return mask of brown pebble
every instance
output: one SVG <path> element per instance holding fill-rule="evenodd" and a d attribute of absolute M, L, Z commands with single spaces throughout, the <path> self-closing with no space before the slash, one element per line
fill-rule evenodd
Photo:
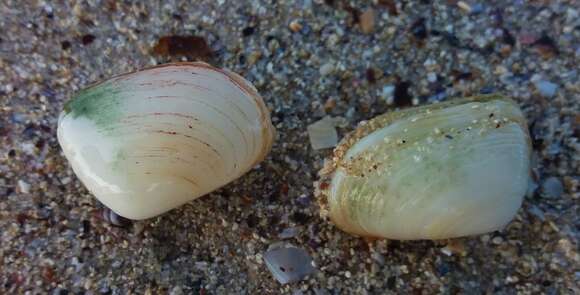
<path fill-rule="evenodd" d="M 374 31 L 375 19 L 375 13 L 373 9 L 369 9 L 360 15 L 360 23 L 361 31 L 366 34 L 370 34 Z"/>
<path fill-rule="evenodd" d="M 399 14 L 397 7 L 396 1 L 392 0 L 379 0 L 378 3 L 380 5 L 385 7 L 388 11 L 389 15 L 395 16 Z"/>
<path fill-rule="evenodd" d="M 463 256 L 465 256 L 467 253 L 464 242 L 462 240 L 458 239 L 450 239 L 445 247 L 445 248 L 451 252 L 451 253 Z"/>
<path fill-rule="evenodd" d="M 504 57 L 506 57 L 510 55 L 512 50 L 512 47 L 509 45 L 506 45 L 502 46 L 500 50 L 500 54 Z"/>
<path fill-rule="evenodd" d="M 536 49 L 536 50 L 543 58 L 548 59 L 546 58 L 551 58 L 558 54 L 559 52 L 557 45 L 557 43 L 550 37 L 546 35 L 543 35 L 532 44 Z"/>
<path fill-rule="evenodd" d="M 373 68 L 368 68 L 366 71 L 366 78 L 369 83 L 375 83 L 377 78 L 375 72 Z"/>
<path fill-rule="evenodd" d="M 335 99 L 331 97 L 329 98 L 328 98 L 324 104 L 324 108 L 326 112 L 330 112 L 331 111 L 335 108 L 336 104 L 336 99 Z"/>
<path fill-rule="evenodd" d="M 192 59 L 197 59 L 206 61 L 212 56 L 213 52 L 203 37 L 193 36 L 164 36 L 159 39 L 153 49 L 153 53 L 160 56 L 179 57 L 186 57 Z"/>
<path fill-rule="evenodd" d="M 297 20 L 293 20 L 289 25 L 290 30 L 296 33 L 297 32 L 298 32 L 302 29 L 302 25 Z"/>

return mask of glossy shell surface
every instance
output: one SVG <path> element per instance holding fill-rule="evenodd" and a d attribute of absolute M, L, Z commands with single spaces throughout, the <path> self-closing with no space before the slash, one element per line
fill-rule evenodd
<path fill-rule="evenodd" d="M 323 214 L 329 217 L 339 228 L 356 235 L 404 240 L 417 239 L 440 239 L 479 234 L 502 228 L 513 218 L 521 204 L 528 186 L 531 146 L 525 119 L 518 105 L 513 101 L 498 95 L 489 95 L 462 99 L 385 114 L 362 124 L 336 148 L 333 157 L 322 171 L 318 194 Z"/>
<path fill-rule="evenodd" d="M 179 63 L 162 65 L 118 76 L 82 90 L 66 104 L 58 123 L 58 140 L 75 173 L 85 185 L 100 201 L 120 215 L 132 219 L 143 219 L 157 215 L 210 192 L 241 176 L 264 158 L 270 150 L 274 136 L 274 129 L 270 121 L 269 113 L 262 99 L 253 86 L 237 74 L 201 63 Z"/>

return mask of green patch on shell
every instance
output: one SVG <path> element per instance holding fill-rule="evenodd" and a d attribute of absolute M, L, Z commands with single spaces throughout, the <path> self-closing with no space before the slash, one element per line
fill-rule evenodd
<path fill-rule="evenodd" d="M 115 154 L 115 156 L 113 162 L 111 163 L 111 167 L 115 170 L 122 170 L 124 167 L 124 165 L 123 165 L 126 161 L 128 157 L 128 155 L 125 150 L 121 149 L 119 149 Z"/>
<path fill-rule="evenodd" d="M 66 115 L 70 115 L 74 118 L 84 117 L 92 121 L 98 126 L 104 128 L 118 121 L 121 114 L 120 108 L 122 103 L 123 98 L 120 94 L 121 90 L 110 83 L 105 82 L 85 89 L 76 94 L 72 99 L 65 104 L 64 111 Z"/>

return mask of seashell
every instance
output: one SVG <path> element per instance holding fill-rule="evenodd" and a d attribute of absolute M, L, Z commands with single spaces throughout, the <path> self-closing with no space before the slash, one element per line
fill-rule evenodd
<path fill-rule="evenodd" d="M 343 230 L 356 235 L 374 237 L 406 240 L 421 239 L 441 239 L 479 234 L 499 229 L 506 225 L 516 213 L 527 190 L 530 172 L 531 145 L 525 118 L 516 103 L 499 95 L 487 95 L 414 108 L 382 115 L 362 124 L 336 147 L 332 161 L 327 162 L 321 173 L 321 179 L 317 186 L 317 194 L 322 207 L 321 213 L 328 216 L 334 224 Z"/>
<path fill-rule="evenodd" d="M 162 65 L 118 76 L 90 87 L 80 92 L 66 104 L 58 122 L 58 140 L 76 175 L 99 200 L 121 216 L 132 219 L 143 219 L 155 216 L 208 193 L 239 177 L 265 158 L 273 143 L 274 131 L 266 106 L 255 88 L 246 80 L 232 72 L 215 68 L 205 63 L 177 63 Z"/>

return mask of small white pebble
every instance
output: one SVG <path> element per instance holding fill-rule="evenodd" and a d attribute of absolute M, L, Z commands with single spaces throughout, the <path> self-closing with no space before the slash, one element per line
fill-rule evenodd
<path fill-rule="evenodd" d="M 447 256 L 451 256 L 453 254 L 451 250 L 449 248 L 445 247 L 443 248 L 441 248 L 441 252 Z"/>
<path fill-rule="evenodd" d="M 409 273 L 408 267 L 406 265 L 402 265 L 401 267 L 400 265 L 400 271 L 405 274 Z"/>
<path fill-rule="evenodd" d="M 22 143 L 21 146 L 21 150 L 27 154 L 30 155 L 34 155 L 35 153 L 35 145 L 31 143 Z"/>
<path fill-rule="evenodd" d="M 503 238 L 499 236 L 497 236 L 492 239 L 492 243 L 498 245 L 502 243 L 503 242 Z"/>
<path fill-rule="evenodd" d="M 23 180 L 18 180 L 18 187 L 20 192 L 26 194 L 28 194 L 30 191 L 31 185 L 26 182 Z"/>
<path fill-rule="evenodd" d="M 459 1 L 458 3 L 457 1 L 457 6 L 462 10 L 467 13 L 471 13 L 472 9 L 470 5 L 467 3 L 463 1 Z"/>
<path fill-rule="evenodd" d="M 390 105 L 394 103 L 394 96 L 393 96 L 395 88 L 393 85 L 387 85 L 383 87 L 381 93 L 381 97 Z"/>
<path fill-rule="evenodd" d="M 273 73 L 273 64 L 270 62 L 269 62 L 266 67 L 267 72 L 269 73 Z"/>
<path fill-rule="evenodd" d="M 427 75 L 427 80 L 432 83 L 437 81 L 437 75 L 434 73 L 432 72 Z"/>
<path fill-rule="evenodd" d="M 319 72 L 322 76 L 326 76 L 330 74 L 334 71 L 335 67 L 333 63 L 332 62 L 328 62 L 320 67 Z"/>

